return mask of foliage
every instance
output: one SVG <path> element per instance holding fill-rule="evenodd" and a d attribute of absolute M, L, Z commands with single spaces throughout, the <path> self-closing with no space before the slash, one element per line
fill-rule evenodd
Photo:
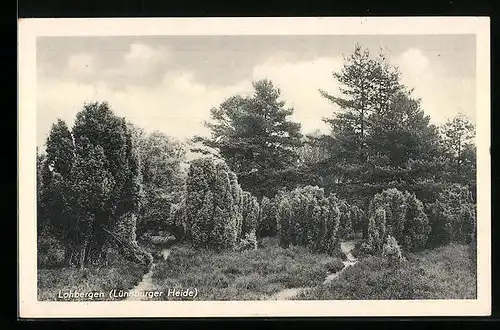
<path fill-rule="evenodd" d="M 192 161 L 189 169 L 186 187 L 185 208 L 185 223 L 184 228 L 190 241 L 197 247 L 219 249 L 230 249 L 235 247 L 238 239 L 248 233 L 255 232 L 256 224 L 259 212 L 257 200 L 249 194 L 241 191 L 235 177 L 224 162 L 216 161 L 211 158 L 200 158 Z"/>
<path fill-rule="evenodd" d="M 322 283 L 332 267 L 340 267 L 341 262 L 325 254 L 313 254 L 304 247 L 296 247 L 288 249 L 279 248 L 277 238 L 263 238 L 263 248 L 241 251 L 233 251 L 229 250 L 218 252 L 210 250 L 198 250 L 185 245 L 178 245 L 174 246 L 168 259 L 160 262 L 153 271 L 153 286 L 155 290 L 164 291 L 168 288 L 176 287 L 197 288 L 199 293 L 195 300 L 263 300 L 268 299 L 283 289 L 318 285 Z M 175 300 L 179 298 L 163 296 L 158 299 Z"/>
<path fill-rule="evenodd" d="M 257 234 L 258 237 L 272 237 L 277 235 L 277 209 L 276 198 L 270 199 L 265 196 L 261 199 L 260 206 L 260 210 L 258 227 Z"/>
<path fill-rule="evenodd" d="M 406 260 L 402 254 L 401 248 L 394 237 L 390 235 L 388 235 L 386 239 L 386 242 L 383 247 L 382 253 L 382 257 L 386 258 L 389 263 L 391 266 L 400 264 L 401 263 Z"/>
<path fill-rule="evenodd" d="M 245 234 L 245 236 L 238 242 L 237 251 L 253 250 L 257 249 L 257 238 L 254 232 L 252 232 Z"/>
<path fill-rule="evenodd" d="M 439 299 L 477 299 L 476 285 L 477 279 L 476 274 L 470 263 L 467 247 L 463 245 L 450 244 L 436 249 L 423 251 L 409 255 L 405 263 L 401 265 L 390 265 L 388 260 L 380 256 L 373 256 L 365 258 L 347 269 L 334 281 L 327 285 L 321 285 L 299 294 L 295 299 L 306 300 L 413 300 L 428 299 L 432 300 Z"/>
<path fill-rule="evenodd" d="M 47 161 L 49 166 L 57 173 L 61 174 L 65 180 L 69 178 L 69 177 L 73 161 L 75 147 L 73 141 L 73 137 L 66 123 L 59 118 L 53 125 L 46 142 Z"/>
<path fill-rule="evenodd" d="M 137 233 L 139 236 L 146 231 L 153 231 L 157 233 L 163 229 L 174 231 L 177 229 L 168 226 L 168 221 L 171 205 L 181 202 L 182 196 L 183 186 L 185 182 L 185 173 L 181 166 L 185 159 L 186 150 L 182 144 L 177 141 L 158 131 L 147 134 L 141 129 L 130 123 L 128 125 L 133 134 L 134 145 L 136 146 L 140 164 L 140 171 L 144 193 L 143 205 L 137 226 Z"/>
<path fill-rule="evenodd" d="M 432 201 L 440 188 L 438 182 L 449 179 L 446 168 L 447 160 L 444 156 L 438 128 L 430 123 L 430 117 L 426 115 L 421 107 L 420 100 L 412 96 L 412 91 L 401 83 L 399 70 L 390 64 L 382 52 L 379 57 L 374 57 L 368 50 L 356 45 L 353 53 L 344 58 L 344 64 L 341 70 L 333 73 L 333 77 L 341 84 L 339 95 L 331 95 L 321 89 L 321 95 L 330 101 L 335 109 L 334 116 L 323 119 L 331 128 L 331 133 L 313 137 L 309 143 L 324 151 L 320 153 L 326 155 L 308 164 L 309 169 L 320 177 L 320 183 L 327 192 L 334 192 L 339 196 L 361 205 L 363 209 L 368 206 L 370 200 L 376 193 L 393 187 L 418 194 L 418 198 L 425 202 Z M 367 225 L 362 231 L 367 235 Z"/>
<path fill-rule="evenodd" d="M 277 229 L 280 240 L 280 245 L 285 248 L 290 245 L 307 247 L 316 252 L 324 252 L 334 255 L 340 252 L 340 238 L 339 234 L 340 224 L 342 214 L 339 205 L 339 201 L 335 196 L 325 197 L 323 189 L 311 186 L 305 186 L 307 187 L 297 188 L 290 192 L 284 192 L 279 195 L 278 218 L 278 224 Z"/>
<path fill-rule="evenodd" d="M 186 214 L 186 202 L 184 198 L 181 202 L 171 205 L 169 215 L 167 222 L 167 226 L 170 230 L 176 239 L 180 241 L 183 239 L 187 232 L 186 223 L 187 225 Z"/>
<path fill-rule="evenodd" d="M 260 210 L 259 208 L 259 204 L 256 197 L 252 196 L 250 193 L 245 191 L 242 196 L 242 211 L 243 219 L 241 233 L 240 232 L 241 237 L 245 237 L 246 235 L 251 233 L 255 234 L 259 217 Z"/>
<path fill-rule="evenodd" d="M 127 237 L 121 238 L 133 245 L 135 238 L 135 215 L 141 207 L 142 187 L 138 158 L 133 143 L 131 133 L 123 118 L 116 117 L 107 102 L 100 103 L 86 103 L 78 114 L 71 132 L 63 121 L 59 120 L 53 125 L 47 139 L 47 156 L 38 158 L 38 179 L 39 217 L 41 228 L 48 226 L 65 247 L 66 253 L 65 260 L 70 264 L 79 263 L 81 267 L 90 263 L 100 263 L 106 259 L 106 247 L 112 240 L 103 228 L 112 229 L 127 226 Z"/>
<path fill-rule="evenodd" d="M 259 198 L 264 195 L 271 196 L 275 194 L 279 188 L 288 185 L 294 177 L 288 174 L 293 171 L 298 158 L 297 150 L 302 144 L 301 140 L 300 125 L 288 119 L 293 113 L 293 109 L 285 107 L 285 102 L 280 100 L 281 94 L 280 90 L 273 85 L 271 81 L 264 79 L 253 83 L 254 93 L 251 97 L 234 96 L 227 99 L 218 107 L 211 110 L 211 122 L 205 124 L 212 132 L 211 138 L 195 137 L 194 141 L 202 143 L 207 149 L 195 149 L 208 154 L 213 149 L 223 158 L 237 175 L 244 190 Z"/>
<path fill-rule="evenodd" d="M 432 203 L 427 203 L 427 208 L 431 225 L 431 235 L 429 243 L 432 246 L 444 245 L 453 242 L 461 243 L 465 244 L 470 243 L 475 231 L 476 215 L 476 205 L 473 200 L 472 196 L 468 187 L 458 184 L 451 184 L 439 194 L 437 199 Z"/>
<path fill-rule="evenodd" d="M 339 210 L 341 215 L 339 232 L 339 236 L 343 239 L 350 239 L 354 237 L 353 222 L 352 217 L 351 208 L 347 201 L 342 199 L 343 200 L 339 200 Z"/>
<path fill-rule="evenodd" d="M 364 213 L 362 209 L 356 205 L 351 205 L 351 209 L 350 209 L 352 221 L 352 226 L 354 233 L 359 233 L 363 231 L 364 223 Z"/>
<path fill-rule="evenodd" d="M 423 204 L 417 199 L 415 195 L 407 192 L 402 192 L 394 188 L 392 188 L 375 195 L 371 201 L 368 212 L 369 221 L 368 226 L 368 243 L 374 252 L 381 251 L 388 235 L 394 236 L 395 240 L 402 243 L 402 248 L 407 251 L 416 251 L 426 246 L 430 230 L 427 216 L 424 211 Z"/>
<path fill-rule="evenodd" d="M 65 257 L 65 250 L 61 243 L 51 235 L 46 232 L 39 235 L 37 241 L 37 259 L 38 267 L 46 268 L 50 268 L 64 265 Z"/>
<path fill-rule="evenodd" d="M 280 196 L 279 201 L 277 213 L 277 230 L 279 241 L 280 247 L 285 248 L 289 247 L 291 240 L 291 233 L 292 231 L 291 224 L 293 220 L 293 215 L 291 206 L 289 201 L 286 197 L 284 198 Z"/>
<path fill-rule="evenodd" d="M 449 164 L 450 181 L 468 186 L 473 194 L 473 198 L 475 198 L 476 162 L 475 129 L 475 125 L 464 115 L 460 113 L 447 121 L 441 128 L 441 132 L 443 144 L 443 148 Z"/>

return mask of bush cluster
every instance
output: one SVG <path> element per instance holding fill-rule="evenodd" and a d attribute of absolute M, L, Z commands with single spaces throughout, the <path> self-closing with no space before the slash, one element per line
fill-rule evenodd
<path fill-rule="evenodd" d="M 370 203 L 368 211 L 368 230 L 367 245 L 363 248 L 368 252 L 381 252 L 388 236 L 392 236 L 402 247 L 406 251 L 417 251 L 422 249 L 426 246 L 430 231 L 429 221 L 425 212 L 423 204 L 413 193 L 403 192 L 393 188 L 382 191 L 374 196 Z"/>
<path fill-rule="evenodd" d="M 168 223 L 170 228 L 175 228 L 176 236 L 191 242 L 194 247 L 206 248 L 218 250 L 239 248 L 241 239 L 249 241 L 249 237 L 255 237 L 259 219 L 260 209 L 257 199 L 248 192 L 242 190 L 234 173 L 230 171 L 226 163 L 208 157 L 193 160 L 190 165 L 187 178 L 186 189 L 183 200 L 171 207 Z"/>
<path fill-rule="evenodd" d="M 299 188 L 289 192 L 281 192 L 277 197 L 278 201 L 277 216 L 277 230 L 280 246 L 287 247 L 291 245 L 308 247 L 311 251 L 315 252 L 328 253 L 332 255 L 337 255 L 340 251 L 341 228 L 349 227 L 342 224 L 342 221 L 350 221 L 349 217 L 341 213 L 349 208 L 343 206 L 343 202 L 333 195 L 329 196 L 325 195 L 323 189 L 316 186 L 308 186 Z"/>

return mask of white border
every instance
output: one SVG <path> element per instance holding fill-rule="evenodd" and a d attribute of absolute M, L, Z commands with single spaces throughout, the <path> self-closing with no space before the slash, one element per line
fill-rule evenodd
<path fill-rule="evenodd" d="M 19 21 L 19 119 L 18 123 L 19 133 L 19 287 L 20 317 L 26 318 L 81 317 L 154 317 L 289 316 L 483 316 L 491 314 L 490 241 L 491 201 L 490 174 L 490 24 L 488 17 L 415 17 L 359 18 L 229 18 L 109 19 L 24 19 Z M 122 302 L 37 302 L 36 247 L 36 168 L 35 163 L 36 133 L 36 36 L 112 36 L 129 35 L 134 36 L 157 35 L 325 35 L 341 35 L 472 34 L 476 34 L 477 58 L 477 127 L 478 247 L 478 300 L 358 301 L 242 301 Z"/>

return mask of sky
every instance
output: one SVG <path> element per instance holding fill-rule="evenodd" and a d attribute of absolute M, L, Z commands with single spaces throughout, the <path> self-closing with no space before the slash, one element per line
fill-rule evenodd
<path fill-rule="evenodd" d="M 320 119 L 332 116 L 333 106 L 317 92 L 320 88 L 332 94 L 338 93 L 338 85 L 331 74 L 342 67 L 343 56 L 351 54 L 357 42 L 376 56 L 382 48 L 392 64 L 397 65 L 402 73 L 402 82 L 414 90 L 414 96 L 421 98 L 421 106 L 434 124 L 441 124 L 460 112 L 466 115 L 474 122 L 476 118 L 476 52 L 474 35 L 447 35 L 363 36 L 322 35 L 318 36 L 200 36 L 100 37 L 37 37 L 37 146 L 43 146 L 51 126 L 59 117 L 72 126 L 77 112 L 81 110 L 84 102 L 108 101 L 115 114 L 126 118 L 147 131 L 158 130 L 181 141 L 193 136 L 210 134 L 202 123 L 209 119 L 210 109 L 217 106 L 225 99 L 234 95 L 249 95 L 252 91 L 252 81 L 264 78 L 271 79 L 280 90 L 287 107 L 294 107 L 293 120 L 301 123 L 304 134 L 318 129 L 325 132 L 329 129 Z"/>

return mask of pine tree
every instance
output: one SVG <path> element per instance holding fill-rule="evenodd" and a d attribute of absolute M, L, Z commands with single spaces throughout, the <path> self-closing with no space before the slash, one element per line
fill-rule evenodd
<path fill-rule="evenodd" d="M 285 102 L 280 100 L 281 94 L 280 90 L 273 85 L 271 81 L 264 79 L 253 83 L 254 93 L 251 97 L 234 96 L 227 99 L 218 107 L 211 110 L 211 122 L 205 124 L 212 132 L 211 138 L 195 137 L 194 141 L 202 143 L 206 148 L 194 150 L 206 153 L 214 152 L 220 155 L 237 174 L 241 185 L 244 190 L 259 198 L 265 195 L 272 196 L 282 187 L 289 185 L 293 177 L 298 157 L 297 151 L 302 144 L 301 140 L 300 125 L 288 119 L 293 113 L 293 109 L 285 107 Z"/>

